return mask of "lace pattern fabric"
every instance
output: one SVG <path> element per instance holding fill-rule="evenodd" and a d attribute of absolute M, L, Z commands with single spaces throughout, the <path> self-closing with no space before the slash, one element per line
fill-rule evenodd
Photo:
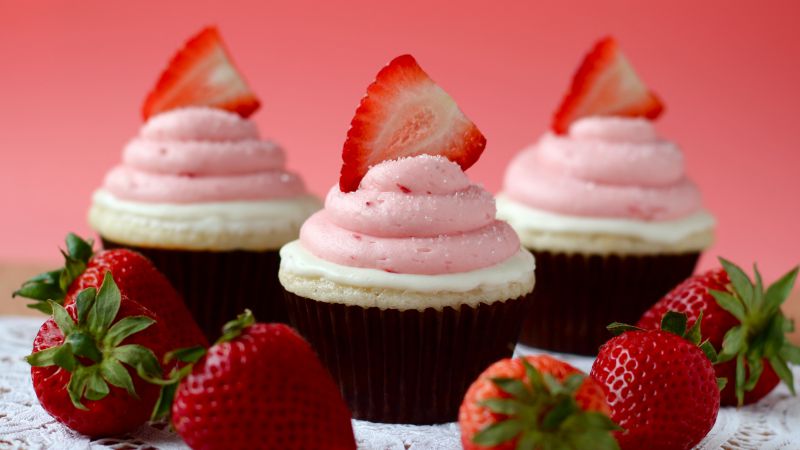
<path fill-rule="evenodd" d="M 22 358 L 31 351 L 33 338 L 42 322 L 41 318 L 0 317 L 0 449 L 57 449 L 72 450 L 135 449 L 183 450 L 188 448 L 177 435 L 169 431 L 165 424 L 148 424 L 128 436 L 93 440 L 72 431 L 58 423 L 43 410 L 36 399 L 31 383 L 29 366 Z M 697 450 L 723 449 L 728 450 L 800 450 L 800 398 L 792 397 L 783 385 L 758 404 L 738 409 L 722 408 L 712 432 L 698 445 Z M 461 448 L 459 430 L 456 423 L 430 426 L 396 425 L 381 424 L 353 420 L 359 450 L 448 450 Z M 573 355 L 557 355 L 586 372 L 591 367 L 592 359 Z M 519 346 L 516 354 L 531 354 L 537 350 Z M 795 379 L 800 379 L 800 367 L 793 367 Z"/>

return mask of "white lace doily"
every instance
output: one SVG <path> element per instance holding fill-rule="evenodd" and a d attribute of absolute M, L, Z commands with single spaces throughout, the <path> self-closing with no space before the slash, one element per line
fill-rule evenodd
<path fill-rule="evenodd" d="M 171 450 L 187 448 L 178 436 L 161 426 L 146 425 L 131 435 L 113 439 L 91 440 L 70 430 L 54 420 L 39 405 L 31 385 L 29 367 L 22 358 L 31 351 L 32 341 L 43 319 L 23 317 L 0 317 L 0 449 L 61 449 L 65 450 L 128 449 L 152 449 Z M 800 450 L 800 398 L 791 397 L 787 389 L 781 386 L 758 404 L 740 409 L 723 408 L 712 431 L 696 449 L 703 450 L 720 449 L 733 450 Z M 460 449 L 459 429 L 456 423 L 432 426 L 391 425 L 354 421 L 354 428 L 359 449 L 380 450 Z M 590 358 L 558 355 L 587 372 L 592 362 Z M 800 367 L 794 367 L 795 378 L 800 380 Z M 518 348 L 518 352 L 527 353 L 532 349 Z"/>

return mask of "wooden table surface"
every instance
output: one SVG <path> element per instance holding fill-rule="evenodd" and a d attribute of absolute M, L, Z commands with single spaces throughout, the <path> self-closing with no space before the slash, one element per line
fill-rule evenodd
<path fill-rule="evenodd" d="M 11 292 L 18 288 L 23 281 L 31 276 L 52 268 L 34 264 L 0 263 L 0 315 L 42 315 L 39 312 L 25 307 L 26 299 L 11 299 Z M 796 289 L 792 296 L 784 306 L 784 310 L 789 317 L 793 317 L 798 328 L 791 337 L 795 344 L 800 345 L 800 289 Z"/>

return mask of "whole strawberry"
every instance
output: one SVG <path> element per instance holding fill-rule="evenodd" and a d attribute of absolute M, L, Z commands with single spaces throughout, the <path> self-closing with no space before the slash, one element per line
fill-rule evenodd
<path fill-rule="evenodd" d="M 307 342 L 286 325 L 256 323 L 251 313 L 247 311 L 226 325 L 221 338 L 204 355 L 192 349 L 177 354 L 184 360 L 196 360 L 194 367 L 188 365 L 182 372 L 191 372 L 175 386 L 165 388 L 164 401 L 157 409 L 157 415 L 168 413 L 170 397 L 175 396 L 171 408 L 173 426 L 192 449 L 227 450 L 262 448 L 269 449 L 356 449 L 351 422 L 351 415 L 334 382 Z M 175 378 L 180 379 L 183 374 L 179 372 Z"/>
<path fill-rule="evenodd" d="M 611 431 L 619 429 L 609 418 L 610 410 L 601 386 L 571 365 L 546 355 L 538 355 L 521 358 L 500 360 L 487 368 L 469 388 L 460 407 L 459 420 L 464 450 L 494 449 L 499 450 L 528 449 L 619 449 Z"/>
<path fill-rule="evenodd" d="M 134 300 L 155 313 L 162 322 L 169 323 L 169 341 L 174 348 L 180 348 L 207 344 L 208 342 L 192 317 L 181 297 L 164 276 L 153 265 L 148 259 L 139 253 L 125 249 L 106 250 L 94 253 L 90 242 L 70 233 L 66 239 L 66 250 L 61 252 L 65 258 L 65 267 L 41 274 L 29 280 L 17 291 L 12 295 L 34 299 L 39 301 L 28 306 L 49 314 L 52 310 L 47 300 L 52 300 L 64 306 L 73 303 L 78 293 L 89 287 L 98 288 L 102 282 L 106 273 L 111 272 L 122 294 Z"/>
<path fill-rule="evenodd" d="M 707 340 L 699 346 L 701 317 L 687 332 L 685 315 L 671 312 L 665 315 L 661 330 L 645 330 L 614 323 L 608 328 L 614 332 L 623 332 L 602 345 L 591 371 L 590 376 L 604 386 L 612 414 L 611 418 L 625 430 L 616 432 L 616 437 L 622 449 L 680 450 L 692 448 L 706 436 L 715 423 L 719 409 L 719 388 L 711 360 L 717 356 Z"/>
<path fill-rule="evenodd" d="M 717 376 L 727 378 L 729 382 L 721 394 L 721 405 L 742 405 L 756 402 L 772 391 L 781 379 L 794 394 L 794 379 L 787 362 L 800 364 L 800 348 L 792 345 L 784 336 L 793 330 L 793 323 L 783 315 L 780 308 L 790 293 L 797 276 L 798 268 L 793 269 L 765 290 L 758 268 L 754 267 L 756 284 L 736 265 L 720 257 L 722 268 L 691 277 L 679 285 L 653 306 L 643 315 L 638 324 L 640 328 L 655 329 L 667 311 L 672 310 L 684 313 L 688 316 L 690 326 L 703 313 L 702 337 L 721 350 L 715 369 Z"/>
<path fill-rule="evenodd" d="M 88 288 L 80 293 L 74 303 L 65 307 L 51 301 L 53 316 L 42 325 L 34 341 L 33 353 L 26 358 L 32 366 L 31 371 L 33 386 L 42 407 L 58 420 L 74 430 L 92 437 L 116 435 L 136 429 L 147 421 L 159 397 L 160 387 L 144 381 L 161 379 L 163 375 L 158 360 L 163 357 L 168 337 L 167 329 L 152 312 L 120 293 L 110 273 L 107 273 L 99 290 Z"/>

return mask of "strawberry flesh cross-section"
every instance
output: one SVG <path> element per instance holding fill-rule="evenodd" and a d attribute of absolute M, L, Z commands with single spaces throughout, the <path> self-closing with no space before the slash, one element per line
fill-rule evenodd
<path fill-rule="evenodd" d="M 403 55 L 394 59 L 378 73 L 374 82 L 368 87 L 366 96 L 362 100 L 352 121 L 343 150 L 343 165 L 341 170 L 340 189 L 344 192 L 354 191 L 370 167 L 383 161 L 423 154 L 444 156 L 466 169 L 476 162 L 485 147 L 486 140 L 479 130 L 463 113 L 453 99 L 424 72 L 411 55 Z"/>
<path fill-rule="evenodd" d="M 242 76 L 236 69 L 223 43 L 218 30 L 214 27 L 207 27 L 190 39 L 175 55 L 148 96 L 143 106 L 143 115 L 145 120 L 156 114 L 181 107 L 204 106 L 222 109 L 247 117 L 257 110 L 260 105 L 259 101 L 250 89 Z"/>
<path fill-rule="evenodd" d="M 663 105 L 658 97 L 643 83 L 626 57 L 621 51 L 615 38 L 607 37 L 599 41 L 585 58 L 574 76 L 570 89 L 553 118 L 552 129 L 556 134 L 565 134 L 571 124 L 581 118 L 591 116 L 612 116 L 657 118 L 663 110 Z"/>

